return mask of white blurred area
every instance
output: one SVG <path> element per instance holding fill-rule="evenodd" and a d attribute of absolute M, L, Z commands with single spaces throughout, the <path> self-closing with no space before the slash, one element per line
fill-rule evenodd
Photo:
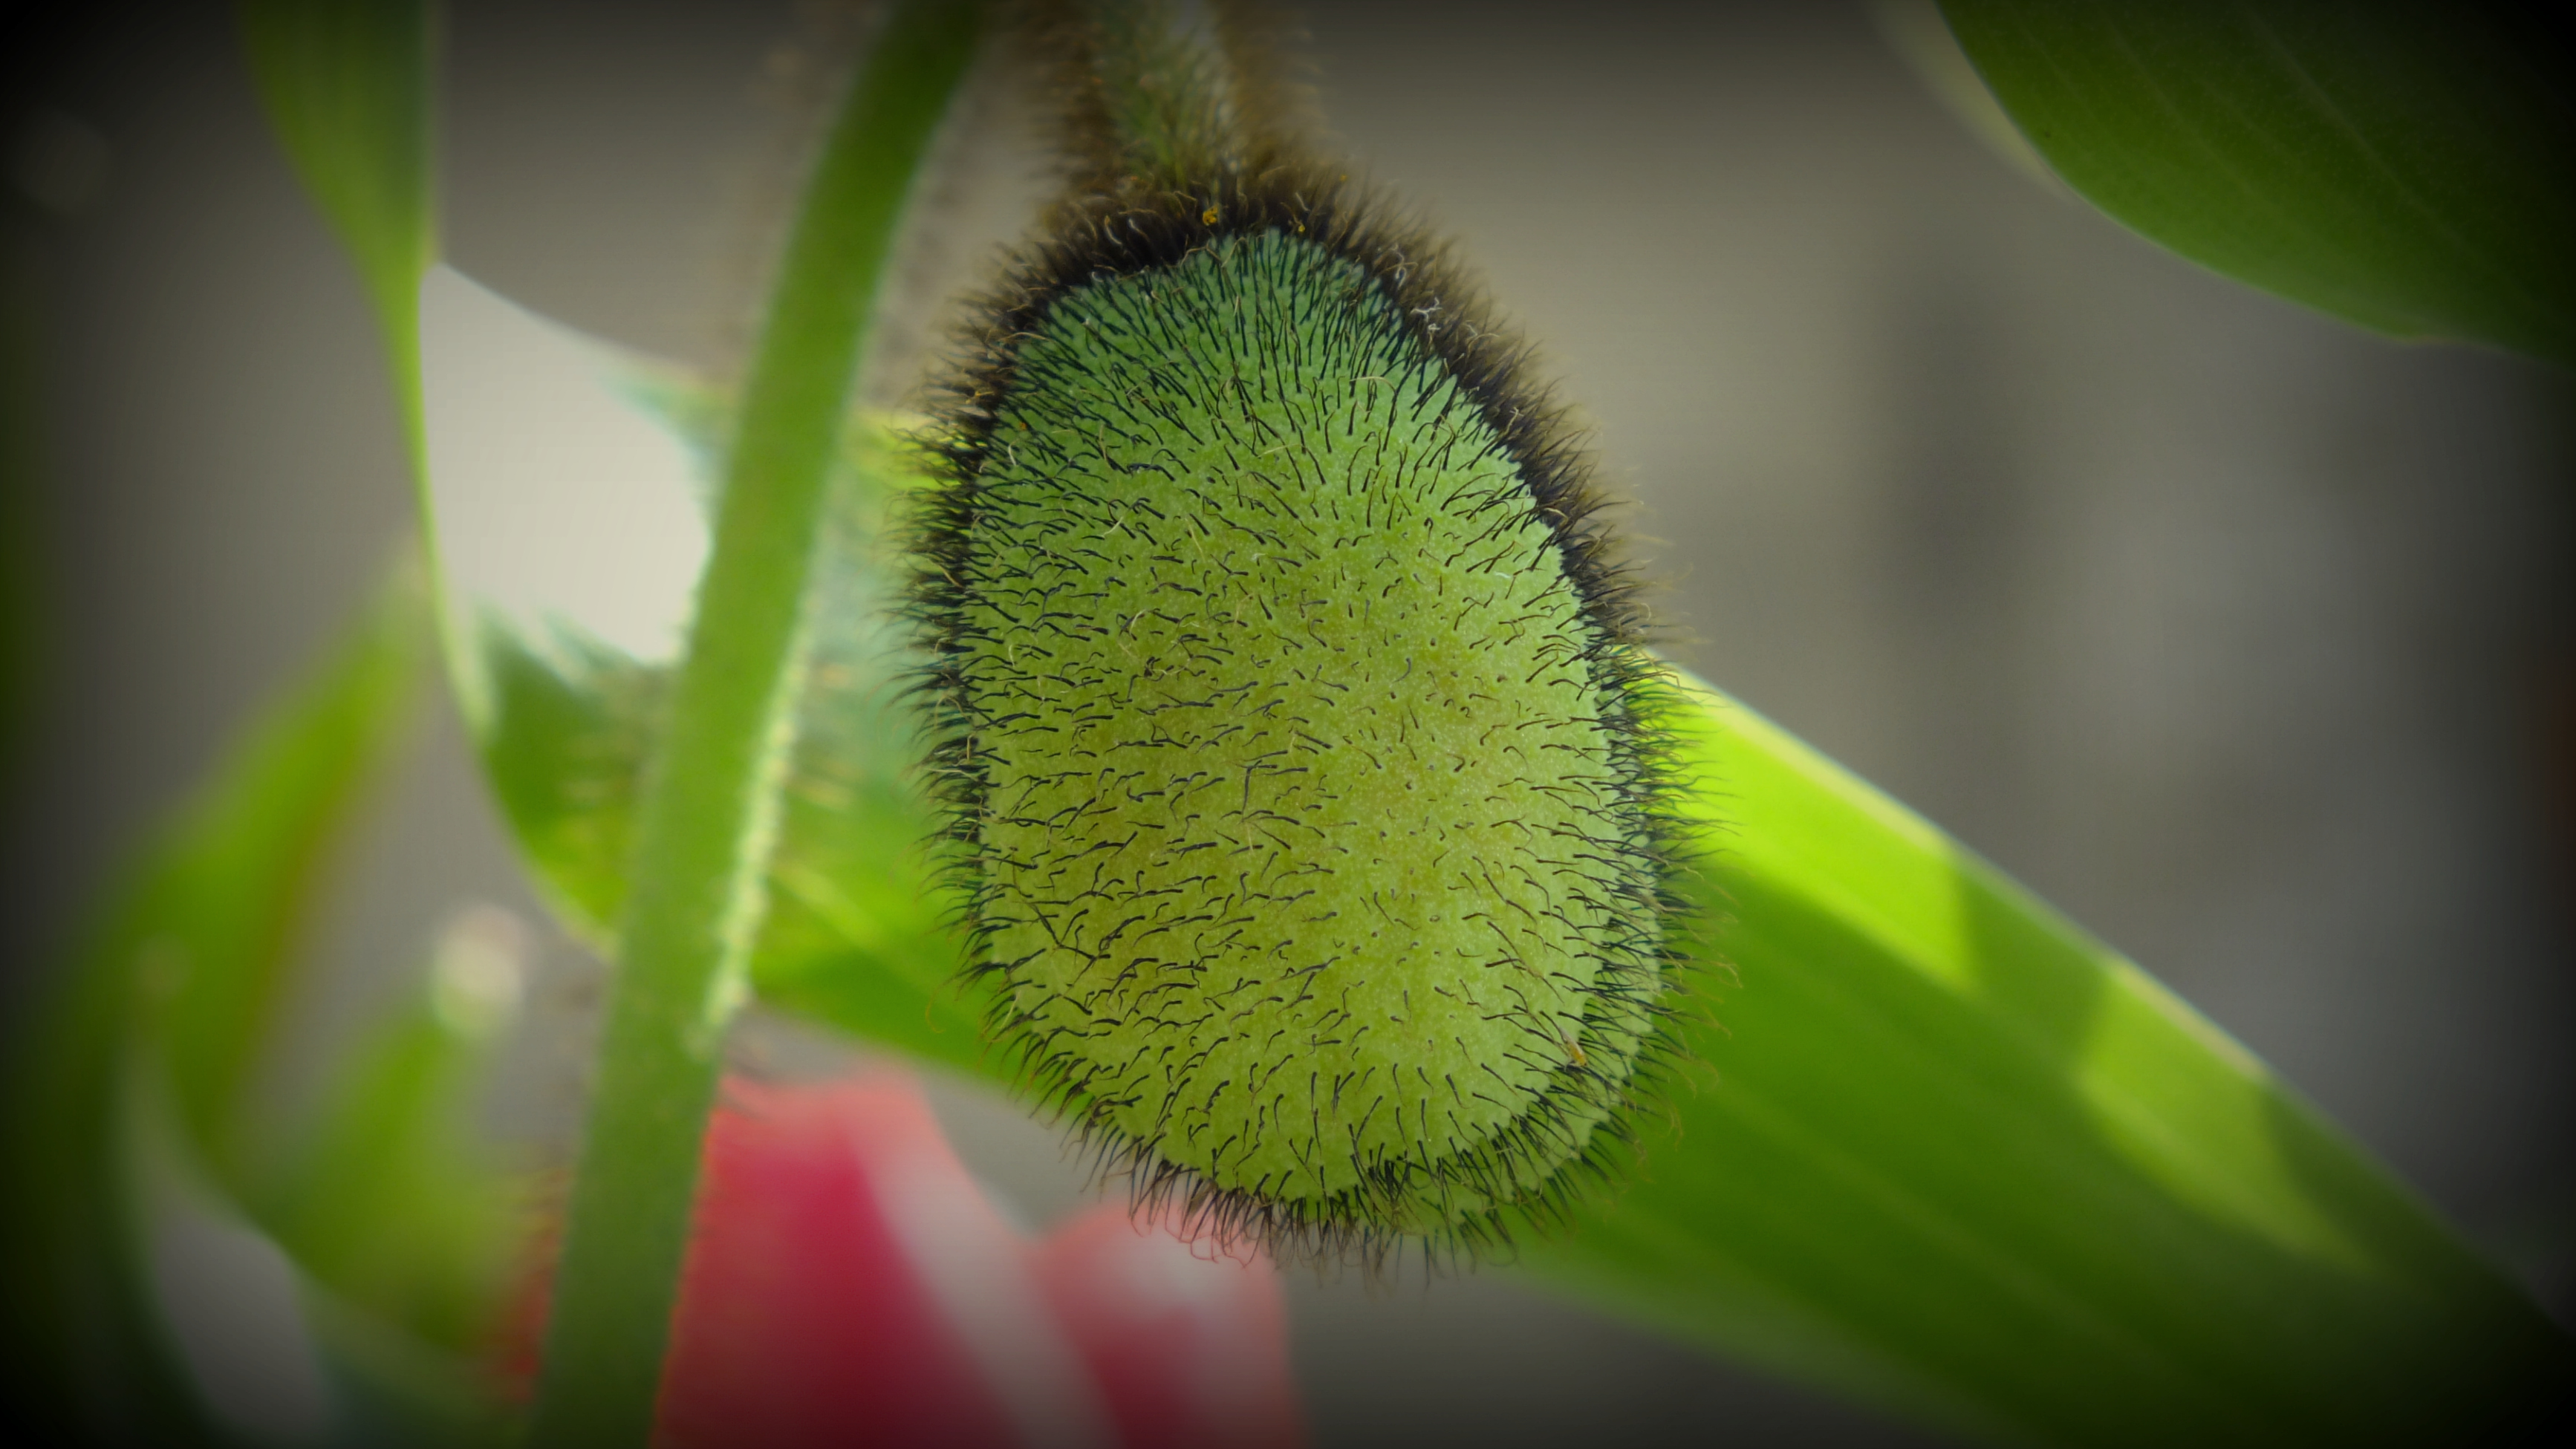
<path fill-rule="evenodd" d="M 1373 5 L 1347 0 L 1311 10 L 1323 109 L 1358 165 L 1459 241 L 1590 418 L 1678 658 L 1922 810 L 2182 991 L 2566 1306 L 2576 1183 L 2576 994 L 2567 903 L 2576 818 L 2568 378 L 2507 357 L 2387 343 L 2204 274 L 2017 172 L 1942 107 L 1861 5 Z M 113 4 L 26 93 L 9 224 L 42 308 L 50 677 L 9 779 L 7 958 L 59 951 L 76 909 L 235 723 L 363 598 L 411 511 L 401 440 L 359 288 L 266 140 L 219 8 Z M 451 263 L 517 304 L 642 353 L 721 366 L 747 336 L 761 262 L 793 179 L 797 106 L 820 53 L 777 50 L 800 22 L 784 1 L 457 0 L 446 21 L 442 201 Z M 1532 1294 L 1495 1273 L 1371 1296 L 1356 1281 L 1291 1290 L 1318 1443 L 1896 1445 L 1917 1437 Z M 275 1091 L 291 1097 L 334 1031 L 406 990 L 459 902 L 488 899 L 538 922 L 450 720 L 439 722 L 347 880 Z M 881 359 L 936 336 L 937 299 L 1014 230 L 1045 174 L 1004 104 L 984 98 L 902 271 Z M 542 612 L 550 590 L 609 600 L 638 645 L 668 637 L 667 579 L 690 548 L 666 478 L 649 505 L 580 508 L 599 536 L 566 574 L 501 549 L 488 588 Z M 529 947 L 528 1004 L 493 1120 L 528 1142 L 559 1141 L 574 1115 L 596 968 L 545 929 Z M 1076 1201 L 1080 1176 L 1044 1130 L 969 1090 L 937 1098 L 971 1165 L 1041 1223 Z"/>
<path fill-rule="evenodd" d="M 420 292 L 422 395 L 437 556 L 463 638 L 488 618 L 539 642 L 566 626 L 646 663 L 677 659 L 710 541 L 699 460 L 676 431 L 637 403 L 640 369 L 632 360 L 515 305 L 451 266 L 433 267 Z"/>

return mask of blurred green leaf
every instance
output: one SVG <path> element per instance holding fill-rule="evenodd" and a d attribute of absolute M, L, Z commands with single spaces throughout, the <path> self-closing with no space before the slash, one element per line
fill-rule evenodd
<path fill-rule="evenodd" d="M 2240 0 L 2236 3 L 2141 4 L 2115 0 L 1941 0 L 1958 41 L 2021 130 L 2072 187 L 2123 223 L 2199 264 L 2393 336 L 2475 340 L 2576 364 L 2576 187 L 2576 79 L 2564 21 L 2540 7 L 2333 4 L 2318 0 Z"/>
<path fill-rule="evenodd" d="M 1732 701 L 1705 690 L 1680 717 L 1709 867 L 1694 894 L 1716 924 L 1687 1047 L 1711 1072 L 1672 1085 L 1673 1139 L 1649 1129 L 1643 1172 L 1572 1234 L 1528 1253 L 1529 1266 L 1564 1288 L 1725 1351 L 1984 1438 L 2093 1445 L 2417 1443 L 2475 1438 L 2568 1384 L 2576 1352 L 2528 1299 L 2249 1054 L 2147 977 L 1911 813 Z"/>
<path fill-rule="evenodd" d="M 238 1100 L 273 1011 L 299 928 L 309 917 L 334 849 L 413 715 L 427 646 L 417 573 L 406 570 L 328 661 L 279 700 L 226 753 L 206 782 L 132 869 L 71 966 L 20 1026 L 6 1086 L 7 1139 L 0 1251 L 8 1256 L 10 1359 L 49 1416 L 141 1442 L 191 1442 L 201 1430 L 192 1392 L 173 1375 L 134 1254 L 140 1233 L 119 1155 L 138 1021 L 154 1021 L 149 1073 L 165 1080 L 180 1143 L 222 1180 L 244 1167 Z"/>
<path fill-rule="evenodd" d="M 703 517 L 711 466 L 732 414 L 723 395 L 560 330 L 444 273 L 425 292 L 433 497 L 455 606 L 471 616 L 451 631 L 471 650 L 458 668 L 477 703 L 468 709 L 497 798 L 542 887 L 570 927 L 605 952 L 624 897 L 637 789 L 668 698 L 675 617 L 682 616 L 702 543 L 635 541 L 624 563 L 645 581 L 638 594 L 586 589 L 553 566 L 522 574 L 493 552 L 535 539 L 580 546 L 545 523 L 551 517 L 587 536 L 618 526 L 634 541 L 640 515 L 670 534 Z M 804 608 L 805 650 L 763 921 L 749 967 L 757 994 L 774 1005 L 846 1026 L 859 1022 L 922 1056 L 966 1066 L 980 1053 L 981 996 L 958 982 L 963 959 L 926 846 L 936 820 L 908 780 L 917 758 L 912 712 L 899 702 L 912 665 L 894 614 L 900 497 L 918 481 L 894 420 L 875 416 L 849 428 L 834 472 Z M 478 462 L 461 440 L 499 435 L 547 462 L 546 476 L 520 479 L 501 461 Z M 615 520 L 603 525 L 581 479 L 607 479 L 628 501 Z M 527 366 L 552 349 L 567 349 L 563 366 Z M 522 369 L 489 387 L 505 357 Z M 659 577 L 632 556 L 669 559 Z M 613 412 L 651 437 L 599 421 Z M 547 492 L 574 494 L 572 506 L 548 505 Z"/>
<path fill-rule="evenodd" d="M 417 571 L 407 567 L 328 666 L 270 710 L 267 720 L 230 756 L 145 870 L 143 892 L 110 929 L 134 969 L 148 970 L 161 1004 L 168 1070 L 187 1140 L 227 1187 L 239 1190 L 248 1158 L 240 1106 L 287 979 L 298 933 L 327 883 L 363 792 L 379 775 L 416 716 L 428 657 Z"/>
<path fill-rule="evenodd" d="M 298 174 L 354 257 L 383 326 L 405 398 L 412 393 L 417 288 L 436 251 L 431 195 L 430 10 L 425 0 L 237 0 L 239 25 L 261 101 Z"/>
<path fill-rule="evenodd" d="M 451 925 L 416 999 L 350 1046 L 320 1096 L 320 1110 L 280 1165 L 266 1174 L 249 1201 L 255 1215 L 306 1274 L 350 1304 L 432 1346 L 465 1355 L 489 1350 L 520 1242 L 521 1193 L 471 1129 L 467 1111 L 491 1046 L 517 1005 L 523 948 L 513 919 L 487 908 L 468 912 Z"/>

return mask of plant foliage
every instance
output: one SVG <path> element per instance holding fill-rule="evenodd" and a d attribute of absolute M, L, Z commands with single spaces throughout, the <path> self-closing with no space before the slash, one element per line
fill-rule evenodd
<path fill-rule="evenodd" d="M 2576 164 L 2576 65 L 2564 19 L 2540 7 L 2268 3 L 2140 5 L 2111 0 L 1942 0 L 1960 43 L 2019 128 L 2069 184 L 2116 219 L 2190 259 L 2244 281 L 2393 336 L 2474 340 L 2576 364 L 2576 191 L 2567 181 Z"/>
<path fill-rule="evenodd" d="M 2360 1443 L 2497 1425 L 2568 1381 L 2569 1341 L 2402 1187 L 2213 1026 L 1931 827 L 1720 694 L 1676 704 L 1700 841 L 1692 1077 L 1675 1085 L 1632 1184 L 1585 1205 L 1572 1232 L 1522 1245 L 1525 1269 L 1581 1300 L 1931 1421 L 1997 1439 L 2079 1443 Z M 748 382 L 731 402 L 574 339 L 570 388 L 517 412 L 509 447 L 581 446 L 547 429 L 607 417 L 702 467 L 703 547 L 678 567 L 671 648 L 657 653 L 582 611 L 512 610 L 469 555 L 462 456 L 442 448 L 442 416 L 487 436 L 440 366 L 443 273 L 432 271 L 426 18 L 421 6 L 252 0 L 244 24 L 271 117 L 382 311 L 421 457 L 451 679 L 533 871 L 571 922 L 621 961 L 553 1344 L 557 1373 L 541 1429 L 642 1441 L 717 1038 L 741 985 L 859 1037 L 988 1074 L 952 938 L 909 850 L 929 819 L 899 768 L 913 748 L 887 693 L 903 647 L 885 624 L 885 502 L 911 485 L 899 460 L 843 412 L 888 236 L 975 33 L 971 6 L 901 6 L 819 166 Z M 1947 8 L 1970 55 L 2052 164 L 2110 211 L 2191 256 L 2377 327 L 2570 354 L 2569 197 L 2533 182 L 2565 114 L 2511 82 L 2452 113 L 2500 31 L 2380 47 L 2323 6 L 2163 12 L 1957 0 Z M 233 1106 L 334 824 L 401 717 L 410 638 L 385 615 L 251 738 L 145 863 L 34 1035 L 12 1089 L 13 1247 L 39 1291 L 17 1305 L 22 1341 L 76 1396 L 112 1365 L 159 1365 L 117 1413 L 175 1441 L 199 1432 L 192 1387 L 156 1344 L 121 1093 L 140 1041 L 167 1077 L 177 1139 L 222 1189 L 258 1201 Z M 350 1098 L 370 1121 L 434 1121 L 399 1045 Z M 281 1239 L 329 1276 L 333 1250 L 305 1195 L 268 1197 Z M 354 1160 L 347 1123 L 323 1123 L 306 1161 Z M 348 1214 L 388 1179 L 362 1162 L 339 1173 Z M 346 1273 L 336 1280 L 380 1318 L 408 1311 Z"/>

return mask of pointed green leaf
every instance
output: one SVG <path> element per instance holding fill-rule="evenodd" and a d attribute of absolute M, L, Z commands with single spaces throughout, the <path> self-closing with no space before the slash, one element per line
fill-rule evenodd
<path fill-rule="evenodd" d="M 2147 977 L 1930 826 L 1740 705 L 1707 690 L 1679 718 L 1705 831 L 1698 904 L 1715 924 L 1687 1044 L 1704 1070 L 1669 1089 L 1675 1135 L 1652 1131 L 1640 1177 L 1569 1236 L 1529 1253 L 1532 1268 L 1564 1288 L 1734 1354 L 1984 1437 L 2081 1444 L 2411 1444 L 2497 1425 L 2576 1371 L 2569 1340 L 2407 1191 L 2236 1044 Z"/>
<path fill-rule="evenodd" d="M 240 1169 L 239 1095 L 281 989 L 289 953 L 365 790 L 413 719 L 426 645 L 418 576 L 407 570 L 330 659 L 271 707 L 229 750 L 193 799 L 128 874 L 79 956 L 23 1023 L 10 1055 L 0 1250 L 9 1256 L 11 1364 L 53 1400 L 45 1410 L 68 1421 L 127 1426 L 140 1438 L 182 1443 L 195 1433 L 191 1394 L 171 1376 L 130 1248 L 136 1231 L 117 1158 L 123 1092 L 138 1011 L 148 1002 L 156 1019 L 155 1070 L 168 1073 L 179 1135 L 220 1176 Z"/>
<path fill-rule="evenodd" d="M 239 25 L 262 103 L 302 181 L 352 254 L 383 325 L 404 394 L 409 392 L 415 292 L 436 248 L 431 194 L 430 15 L 426 0 L 238 0 Z"/>
<path fill-rule="evenodd" d="M 1942 9 L 1971 60 L 2021 130 L 2069 184 L 2121 222 L 2197 263 L 2393 336 L 2474 340 L 2576 363 L 2576 191 L 2566 183 L 2576 146 L 2576 94 L 2565 28 L 2535 9 L 2526 19 L 2501 6 L 2468 7 L 2265 3 L 2137 5 L 2107 0 L 1943 0 Z"/>
<path fill-rule="evenodd" d="M 139 892 L 111 930 L 130 970 L 147 970 L 160 997 L 169 1070 L 188 1140 L 228 1185 L 238 1186 L 245 1162 L 240 1103 L 287 982 L 296 935 L 326 885 L 354 812 L 416 717 L 427 656 L 417 571 L 407 567 L 331 665 L 284 700 L 236 753 L 165 841 Z"/>

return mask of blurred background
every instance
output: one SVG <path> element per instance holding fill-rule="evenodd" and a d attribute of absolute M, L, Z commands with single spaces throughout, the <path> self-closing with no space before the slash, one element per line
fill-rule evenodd
<path fill-rule="evenodd" d="M 2576 1305 L 2576 978 L 2567 887 L 2576 864 L 2576 602 L 2569 579 L 2572 390 L 2566 375 L 2490 353 L 2389 344 L 2200 272 L 2012 167 L 1949 113 L 1900 52 L 1908 12 L 1864 5 L 1338 5 L 1306 6 L 1323 112 L 1353 162 L 1458 241 L 1589 419 L 1676 658 L 1924 812 L 2161 977 L 2302 1088 L 2538 1290 L 2564 1323 Z M 33 609 L 31 676 L 0 755 L 9 1002 L 65 947 L 123 851 L 197 778 L 230 730 L 341 626 L 410 525 L 412 500 L 373 324 L 352 273 L 266 136 L 222 6 L 98 3 L 72 24 L 7 11 L 6 214 L 12 469 L 5 582 Z M 750 0 L 454 0 L 444 22 L 442 202 L 449 261 L 534 310 L 643 351 L 721 370 L 737 355 L 846 18 Z M 1487 1272 L 1426 1286 L 1292 1281 L 1296 1350 L 1318 1442 L 1915 1444 L 1914 1432 L 1710 1361 Z M 442 925 L 479 903 L 519 913 L 534 929 L 534 999 L 487 1106 L 492 1130 L 540 1158 L 569 1140 L 599 968 L 542 922 L 450 716 L 438 711 L 344 878 L 268 1090 L 293 1101 L 339 1031 L 405 990 Z M 997 76 L 960 118 L 878 343 L 883 401 L 937 338 L 947 293 L 986 271 L 1046 185 L 1033 119 Z M 1035 1227 L 1082 1201 L 1082 1175 L 1049 1133 L 973 1087 L 938 1094 L 966 1157 Z M 746 1055 L 808 1062 L 829 1049 L 774 1022 L 750 1027 Z"/>

